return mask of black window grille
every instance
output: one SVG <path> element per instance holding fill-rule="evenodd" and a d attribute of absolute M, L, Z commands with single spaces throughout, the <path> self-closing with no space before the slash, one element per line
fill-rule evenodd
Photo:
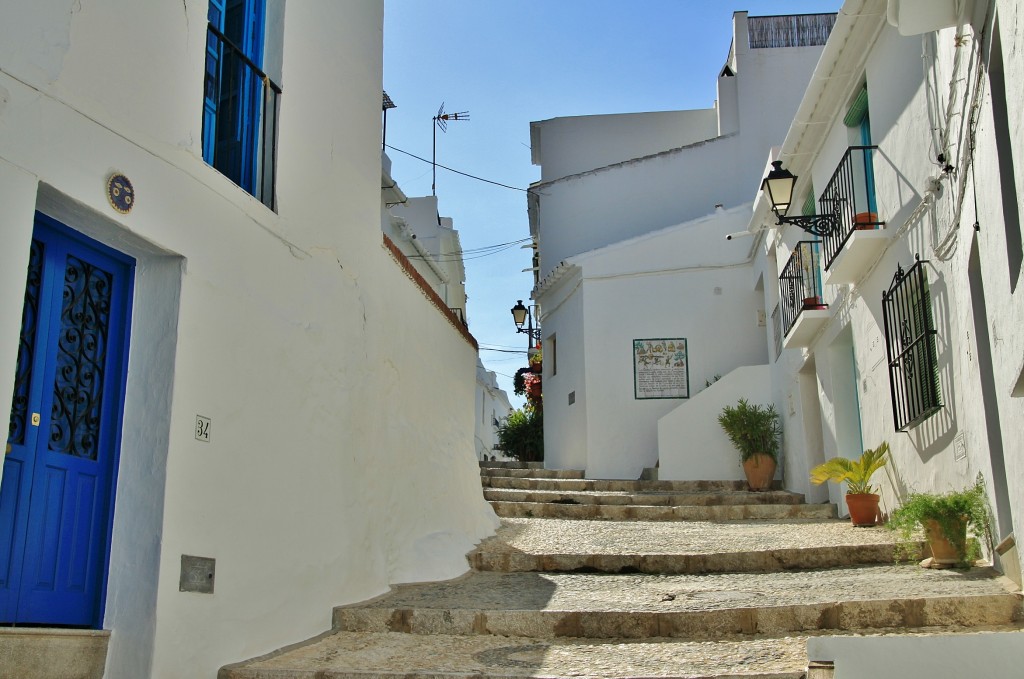
<path fill-rule="evenodd" d="M 906 272 L 899 266 L 888 290 L 882 292 L 883 315 L 894 420 L 896 431 L 905 431 L 919 424 L 942 408 L 937 366 L 936 337 L 925 265 L 927 261 L 918 259 Z"/>

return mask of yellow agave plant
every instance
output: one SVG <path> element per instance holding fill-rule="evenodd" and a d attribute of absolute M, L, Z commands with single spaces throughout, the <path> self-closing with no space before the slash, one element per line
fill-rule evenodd
<path fill-rule="evenodd" d="M 840 457 L 833 458 L 811 470 L 810 479 L 814 484 L 819 485 L 828 481 L 839 483 L 845 481 L 848 485 L 847 494 L 873 494 L 875 491 L 869 482 L 873 474 L 886 465 L 888 459 L 889 447 L 887 442 L 883 442 L 878 448 L 865 450 L 859 458 L 854 460 Z"/>

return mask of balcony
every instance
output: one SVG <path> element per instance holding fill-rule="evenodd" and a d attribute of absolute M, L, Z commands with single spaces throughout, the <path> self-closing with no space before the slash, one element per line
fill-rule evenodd
<path fill-rule="evenodd" d="M 875 200 L 875 188 L 873 166 L 873 152 L 878 148 L 874 146 L 854 146 L 848 148 L 825 189 L 818 200 L 820 213 L 835 215 L 835 227 L 822 235 L 822 247 L 825 263 L 824 283 L 829 285 L 854 283 L 885 247 L 890 235 L 884 228 L 885 222 L 879 220 Z"/>
<path fill-rule="evenodd" d="M 203 117 L 203 156 L 205 161 L 272 210 L 276 209 L 275 196 L 279 99 L 282 91 L 245 52 L 233 43 L 219 30 L 210 23 L 207 32 Z"/>
<path fill-rule="evenodd" d="M 780 311 L 784 348 L 807 347 L 820 329 L 828 322 L 830 312 L 822 297 L 821 270 L 821 241 L 799 241 L 780 275 Z"/>

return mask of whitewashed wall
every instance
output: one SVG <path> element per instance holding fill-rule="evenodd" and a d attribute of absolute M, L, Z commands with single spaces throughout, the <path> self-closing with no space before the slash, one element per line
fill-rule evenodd
<path fill-rule="evenodd" d="M 475 423 L 475 440 L 478 460 L 493 456 L 497 459 L 507 459 L 503 452 L 493 450 L 498 441 L 495 421 L 501 423 L 512 410 L 507 393 L 498 386 L 495 372 L 486 370 L 478 357 L 476 373 Z"/>
<path fill-rule="evenodd" d="M 728 211 L 721 210 L 696 221 L 654 233 L 573 258 L 570 262 L 583 273 L 558 286 L 566 291 L 563 303 L 558 288 L 541 296 L 546 336 L 557 333 L 559 375 L 549 381 L 547 355 L 545 359 L 545 446 L 547 466 L 585 468 L 590 478 L 637 478 L 644 467 L 654 466 L 658 460 L 657 421 L 682 403 L 676 399 L 635 399 L 632 340 L 648 338 L 687 338 L 691 394 L 704 387 L 704 382 L 742 365 L 766 363 L 767 351 L 763 331 L 758 325 L 757 308 L 760 303 L 748 259 L 749 245 L 726 240 L 724 235 L 739 230 L 749 219 L 750 204 Z M 568 393 L 576 392 L 576 404 L 568 405 Z M 575 338 L 582 328 L 582 355 Z"/>
<path fill-rule="evenodd" d="M 661 152 L 669 148 L 688 145 L 715 137 L 717 133 L 717 111 L 710 109 L 564 117 L 531 123 L 532 163 L 542 166 L 541 182 Z M 595 144 L 595 139 L 600 139 L 603 143 Z"/>
<path fill-rule="evenodd" d="M 742 480 L 746 478 L 739 453 L 716 420 L 725 406 L 735 406 L 741 397 L 754 405 L 767 406 L 773 404 L 771 374 L 767 365 L 737 367 L 686 402 L 658 420 L 657 428 L 660 459 L 659 480 Z M 777 466 L 777 478 L 782 475 L 784 464 Z"/>
<path fill-rule="evenodd" d="M 467 569 L 463 553 L 495 528 L 496 518 L 481 496 L 473 446 L 475 349 L 429 302 L 381 246 L 380 183 L 381 3 L 288 2 L 281 31 L 281 100 L 277 215 L 272 213 L 203 162 L 200 147 L 206 3 L 151 4 L 120 0 L 84 3 L 21 4 L 0 10 L 0 165 L 4 231 L 0 232 L 0 263 L 5 291 L 0 309 L 0 410 L 8 410 L 33 209 L 42 208 L 88 234 L 137 257 L 139 264 L 105 627 L 113 630 L 107 678 L 212 676 L 218 667 L 308 637 L 328 628 L 331 606 L 377 595 L 394 582 L 451 577 Z M 179 561 L 182 553 L 217 558 L 216 594 L 204 595 L 178 592 Z M 129 175 L 138 194 L 135 210 L 125 217 L 112 212 L 102 195 L 105 179 L 113 169 Z M 212 418 L 211 443 L 196 442 L 192 429 L 197 412 Z"/>
<path fill-rule="evenodd" d="M 1023 411 L 1013 389 L 1021 372 L 1022 341 L 1007 328 L 1018 327 L 1024 312 L 1013 285 L 1019 274 L 1008 267 L 1005 221 L 991 100 L 993 93 L 983 70 L 984 97 L 975 101 L 981 26 L 990 35 L 993 6 L 1001 17 L 1006 82 L 1021 75 L 1019 63 L 1008 58 L 1021 40 L 1016 3 L 973 3 L 967 18 L 975 23 L 962 29 L 968 40 L 957 41 L 953 27 L 924 35 L 902 36 L 871 11 L 885 5 L 882 1 L 849 2 L 848 20 L 861 27 L 860 40 L 848 41 L 846 50 L 833 50 L 820 75 L 831 83 L 814 91 L 812 125 L 794 125 L 781 153 L 796 174 L 810 173 L 819 192 L 830 178 L 846 147 L 861 142 L 840 120 L 861 81 L 868 82 L 872 136 L 879 149 L 874 159 L 878 210 L 892 236 L 887 248 L 853 286 L 826 286 L 825 298 L 832 306 L 832 319 L 806 352 L 786 350 L 776 367 L 776 386 L 792 417 L 804 421 L 806 467 L 823 458 L 860 453 L 850 429 L 859 423 L 863 448 L 889 441 L 893 460 L 880 479 L 884 511 L 891 511 L 909 491 L 943 491 L 967 487 L 981 473 L 998 518 L 997 539 L 1020 527 L 1024 453 L 1018 432 Z M 908 268 L 919 254 L 926 264 L 937 334 L 938 369 L 944 409 L 906 434 L 894 433 L 881 306 L 881 293 L 888 288 L 898 265 Z M 1022 94 L 1011 86 L 1006 91 L 1010 153 L 1022 156 Z M 784 265 L 790 246 L 805 236 L 789 226 L 775 263 L 764 262 L 767 280 Z M 964 124 L 977 104 L 977 147 L 971 155 Z M 958 170 L 944 176 L 936 157 L 940 149 Z M 930 177 L 942 176 L 943 192 L 929 196 Z M 948 126 L 948 145 L 943 148 L 937 139 Z M 828 489 L 833 501 L 842 501 L 838 488 Z M 821 439 L 821 458 L 809 442 Z M 792 439 L 787 438 L 787 454 L 794 454 Z M 855 378 L 855 399 L 848 395 Z"/>
<path fill-rule="evenodd" d="M 531 228 L 539 235 L 540 279 L 545 278 L 562 261 L 574 255 L 706 215 L 719 203 L 729 208 L 748 202 L 761 182 L 765 148 L 781 142 L 796 110 L 802 83 L 808 82 L 822 48 L 747 49 L 745 43 L 736 49 L 736 70 L 729 96 L 720 102 L 728 127 L 738 124 L 738 131 L 720 138 L 706 111 L 686 112 L 694 115 L 693 133 L 675 134 L 660 126 L 651 126 L 651 136 L 630 135 L 618 140 L 607 131 L 630 125 L 631 116 L 593 116 L 549 120 L 533 124 L 533 159 L 542 165 L 542 181 L 533 188 L 539 199 L 531 205 Z M 793 97 L 777 97 L 778 73 L 786 73 L 785 82 L 798 93 Z M 737 34 L 747 35 L 745 13 L 736 13 Z M 707 136 L 695 140 L 695 132 L 708 132 Z M 703 75 L 715 79 L 716 72 Z"/>

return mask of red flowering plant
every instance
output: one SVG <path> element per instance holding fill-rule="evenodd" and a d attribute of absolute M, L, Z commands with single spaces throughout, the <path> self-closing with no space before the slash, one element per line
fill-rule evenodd
<path fill-rule="evenodd" d="M 541 375 L 529 372 L 524 374 L 523 378 L 524 382 L 524 389 L 529 405 L 539 411 L 542 407 L 542 380 Z"/>

